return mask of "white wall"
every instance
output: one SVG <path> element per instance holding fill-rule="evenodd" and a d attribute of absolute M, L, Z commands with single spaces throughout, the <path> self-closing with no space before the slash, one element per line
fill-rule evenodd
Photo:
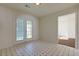
<path fill-rule="evenodd" d="M 23 15 L 27 16 L 28 14 L 26 14 L 22 12 L 15 11 L 1 6 L 0 6 L 0 50 L 1 48 L 5 48 L 21 42 L 20 43 L 25 41 L 29 41 L 29 39 L 26 39 L 23 41 L 16 42 L 16 35 L 15 34 L 16 34 L 16 20 L 18 16 Z M 32 20 L 33 20 L 33 39 L 32 40 L 36 40 L 39 39 L 39 22 L 37 18 L 31 15 L 28 16 L 33 18 Z M 31 39 L 30 40 L 31 40 Z"/>
<path fill-rule="evenodd" d="M 77 21 L 76 20 L 77 24 L 77 29 L 76 32 L 77 30 L 77 34 L 76 37 L 77 35 L 76 45 L 79 50 L 79 6 L 77 9 L 77 15 L 76 13 L 77 19 L 76 17 Z"/>
<path fill-rule="evenodd" d="M 12 45 L 13 44 L 12 39 L 12 21 L 15 16 L 14 15 L 11 10 L 9 10 L 6 8 L 0 7 L 0 48 L 4 48 Z"/>
<path fill-rule="evenodd" d="M 53 17 L 51 14 L 50 16 L 46 16 L 46 17 L 40 19 L 40 39 L 48 42 L 56 43 L 57 41 L 57 17 L 53 15 Z"/>

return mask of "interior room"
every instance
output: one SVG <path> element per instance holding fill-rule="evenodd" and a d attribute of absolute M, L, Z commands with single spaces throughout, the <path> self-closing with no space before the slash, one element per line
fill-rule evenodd
<path fill-rule="evenodd" d="M 37 3 L 39 4 L 35 3 L 0 3 L 0 56 L 79 56 L 79 4 L 77 3 Z"/>

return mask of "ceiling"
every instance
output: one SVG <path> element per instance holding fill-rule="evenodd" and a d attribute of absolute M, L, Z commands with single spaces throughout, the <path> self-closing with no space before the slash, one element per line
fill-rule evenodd
<path fill-rule="evenodd" d="M 42 3 L 39 5 L 35 5 L 35 3 L 4 3 L 0 4 L 2 6 L 3 6 L 17 10 L 22 11 L 26 13 L 28 13 L 38 17 L 42 17 L 47 15 L 53 13 L 66 9 L 76 5 L 76 3 Z M 24 6 L 27 5 L 25 4 L 29 5 L 30 8 Z"/>

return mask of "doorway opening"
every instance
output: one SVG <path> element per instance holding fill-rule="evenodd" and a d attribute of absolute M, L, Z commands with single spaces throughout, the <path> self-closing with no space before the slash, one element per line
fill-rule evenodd
<path fill-rule="evenodd" d="M 75 13 L 70 13 L 72 14 L 61 15 L 63 16 L 58 16 L 58 43 L 64 45 L 71 46 L 69 47 L 74 47 L 75 49 L 75 45 L 76 35 L 75 37 L 76 31 L 76 24 L 75 26 L 76 20 Z"/>

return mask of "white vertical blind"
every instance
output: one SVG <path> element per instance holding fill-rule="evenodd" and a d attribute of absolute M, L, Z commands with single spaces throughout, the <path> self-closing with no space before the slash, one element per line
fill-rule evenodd
<path fill-rule="evenodd" d="M 58 17 L 58 34 L 59 38 L 65 38 L 63 39 L 71 38 L 75 38 L 75 13 L 70 13 L 72 14 L 63 15 Z"/>

